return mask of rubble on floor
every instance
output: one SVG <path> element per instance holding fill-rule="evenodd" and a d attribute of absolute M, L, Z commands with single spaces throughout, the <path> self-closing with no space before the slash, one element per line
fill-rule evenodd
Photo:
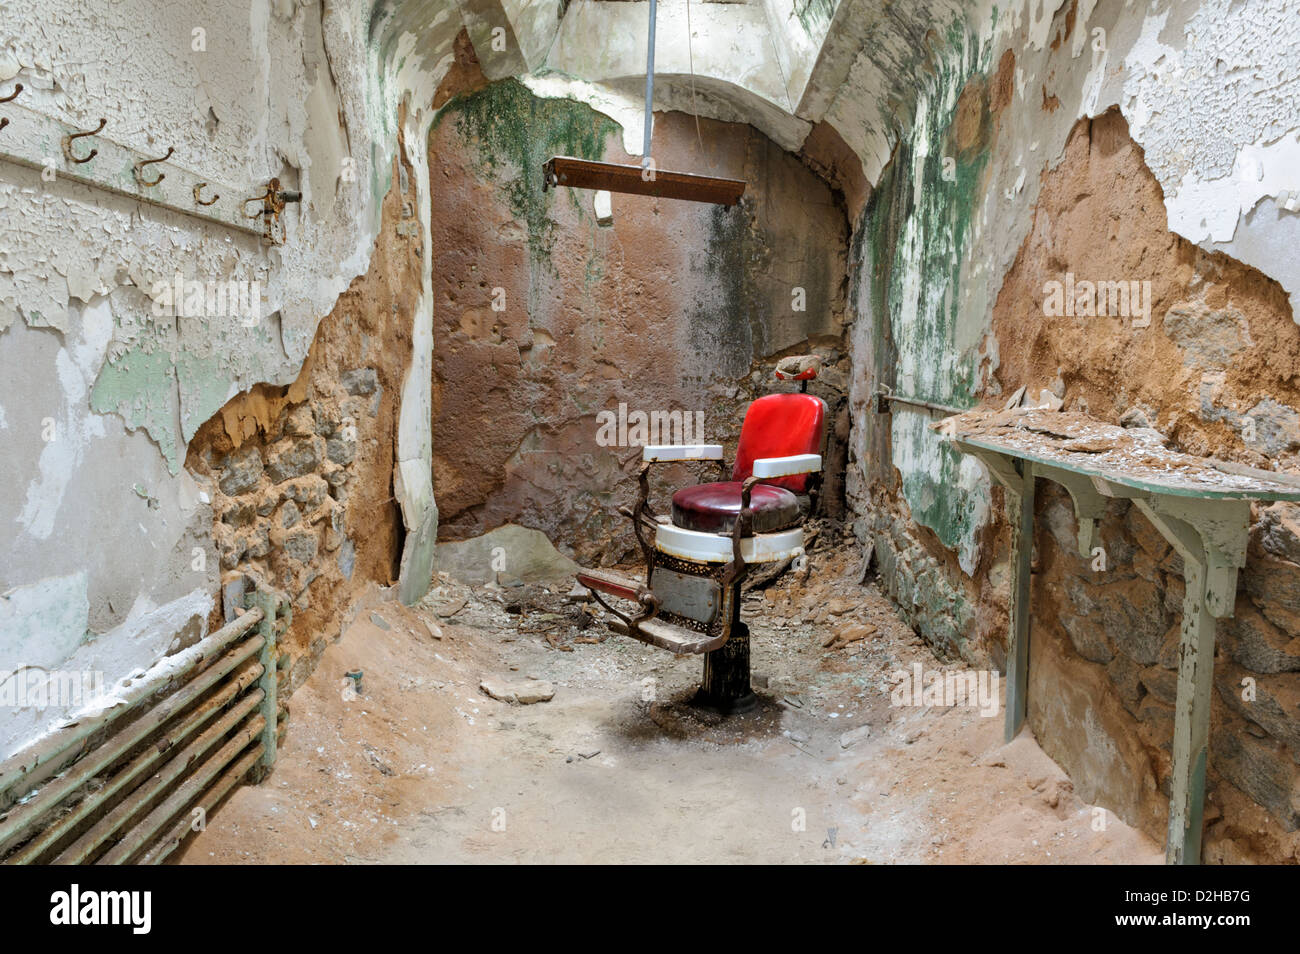
<path fill-rule="evenodd" d="M 967 669 L 938 662 L 870 581 L 864 585 L 861 556 L 838 529 L 823 527 L 804 572 L 790 571 L 745 595 L 744 613 L 751 626 L 756 710 L 726 719 L 690 706 L 702 667 L 699 656 L 678 657 L 608 633 L 589 604 L 570 594 L 571 582 L 466 585 L 440 573 L 426 600 L 410 611 L 382 601 L 361 611 L 294 698 L 295 720 L 269 784 L 240 789 L 187 849 L 188 862 L 455 862 L 459 861 L 644 862 L 1156 862 L 1162 849 L 1106 811 L 1081 803 L 1060 771 L 1027 736 L 1003 746 L 1002 721 L 965 706 L 895 704 L 902 673 L 967 674 Z M 522 705 L 515 687 L 549 683 L 554 695 L 545 705 Z M 365 670 L 364 693 L 348 698 L 346 672 Z"/>

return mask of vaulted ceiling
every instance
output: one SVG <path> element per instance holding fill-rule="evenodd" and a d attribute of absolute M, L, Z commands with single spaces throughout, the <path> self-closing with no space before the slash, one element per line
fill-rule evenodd
<path fill-rule="evenodd" d="M 987 16 L 987 4 L 935 0 L 762 0 L 658 0 L 655 99 L 657 109 L 677 109 L 719 119 L 750 123 L 789 150 L 798 151 L 819 122 L 832 125 L 860 160 L 867 179 L 873 181 L 886 160 L 934 55 L 964 17 Z M 465 28 L 488 78 L 529 77 L 536 90 L 585 99 L 599 105 L 629 127 L 629 145 L 637 141 L 645 69 L 649 3 L 644 0 L 376 0 L 370 26 L 376 71 L 390 94 L 409 90 L 418 105 L 450 66 L 455 36 Z"/>

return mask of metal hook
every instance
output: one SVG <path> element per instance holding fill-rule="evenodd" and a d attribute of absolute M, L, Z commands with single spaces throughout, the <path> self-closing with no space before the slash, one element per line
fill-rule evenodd
<path fill-rule="evenodd" d="M 199 182 L 194 186 L 193 191 L 194 199 L 195 203 L 201 206 L 210 206 L 216 203 L 220 199 L 220 194 L 214 194 L 210 200 L 204 200 L 200 198 L 201 191 L 208 184 L 205 182 Z"/>
<path fill-rule="evenodd" d="M 145 180 L 143 176 L 144 167 L 151 164 L 164 162 L 174 153 L 174 147 L 169 147 L 167 153 L 161 158 L 141 160 L 134 165 L 134 171 L 135 177 L 140 184 L 147 187 L 152 187 L 158 185 L 165 177 L 165 173 L 160 172 L 157 178 L 151 181 Z"/>
<path fill-rule="evenodd" d="M 0 97 L 0 104 L 11 102 L 16 99 L 19 94 L 23 91 L 24 87 L 22 83 L 17 83 L 14 88 L 11 94 L 6 97 Z"/>
<path fill-rule="evenodd" d="M 69 161 L 79 164 L 88 162 L 97 155 L 97 149 L 92 148 L 88 155 L 83 158 L 79 158 L 72 153 L 72 145 L 74 140 L 95 135 L 102 131 L 106 124 L 106 118 L 101 118 L 97 127 L 92 131 L 74 133 L 64 136 L 62 140 L 63 150 Z"/>
<path fill-rule="evenodd" d="M 260 217 L 265 214 L 271 214 L 273 210 L 269 207 L 274 203 L 275 195 L 280 186 L 279 177 L 269 180 L 265 192 L 255 197 L 244 200 L 241 207 L 241 212 L 245 218 L 251 219 Z M 244 209 L 253 202 L 261 203 L 262 207 L 252 214 L 248 214 Z"/>
<path fill-rule="evenodd" d="M 4 118 L 0 118 L 0 130 L 3 130 L 11 121 L 6 117 Z"/>

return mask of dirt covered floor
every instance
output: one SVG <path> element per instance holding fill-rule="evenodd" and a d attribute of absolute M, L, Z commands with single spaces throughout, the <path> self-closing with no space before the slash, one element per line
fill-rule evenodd
<path fill-rule="evenodd" d="M 807 579 L 792 571 L 747 597 L 758 709 L 722 720 L 687 705 L 700 677 L 701 659 L 673 655 L 606 632 L 586 605 L 568 598 L 569 583 L 469 587 L 443 576 L 424 604 L 408 610 L 377 591 L 357 604 L 342 637 L 327 649 L 316 672 L 293 696 L 289 733 L 272 776 L 261 786 L 240 788 L 189 844 L 182 863 L 713 862 L 952 863 L 1159 863 L 1162 848 L 1111 814 L 1080 802 L 1068 779 L 1026 734 L 1004 746 L 1001 704 L 991 718 L 970 707 L 890 705 L 895 671 L 946 669 L 898 618 L 872 581 L 862 586 L 858 552 L 847 542 L 824 541 L 811 555 Z M 498 701 L 484 691 L 485 684 L 500 696 L 554 697 L 527 704 Z M 360 693 L 346 673 L 362 671 Z"/>

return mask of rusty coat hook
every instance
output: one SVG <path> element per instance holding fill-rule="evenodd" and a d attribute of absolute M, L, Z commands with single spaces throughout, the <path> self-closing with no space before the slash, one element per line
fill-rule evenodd
<path fill-rule="evenodd" d="M 80 138 L 93 136 L 102 131 L 106 124 L 106 118 L 101 118 L 98 125 L 94 130 L 69 134 L 63 137 L 62 142 L 64 154 L 70 162 L 79 164 L 88 162 L 97 155 L 97 149 L 92 148 L 88 155 L 83 158 L 76 157 L 72 150 L 73 141 Z"/>
<path fill-rule="evenodd" d="M 165 173 L 160 172 L 157 178 L 152 180 L 146 180 L 144 177 L 144 167 L 151 164 L 160 163 L 165 161 L 174 153 L 174 147 L 169 147 L 166 154 L 156 159 L 148 159 L 137 162 L 134 166 L 134 172 L 136 180 L 142 185 L 148 187 L 152 187 L 157 185 L 165 179 Z"/>
<path fill-rule="evenodd" d="M 22 92 L 24 88 L 22 83 L 16 83 L 11 94 L 5 97 L 0 97 L 0 104 L 11 102 L 16 99 L 18 95 Z"/>
<path fill-rule="evenodd" d="M 210 206 L 216 203 L 220 199 L 220 194 L 214 194 L 211 199 L 205 201 L 200 196 L 202 189 L 208 184 L 205 182 L 199 182 L 194 186 L 193 191 L 194 199 L 195 203 L 201 206 Z"/>
<path fill-rule="evenodd" d="M 283 244 L 283 227 L 281 218 L 287 203 L 301 202 L 302 192 L 291 190 L 282 190 L 280 180 L 273 177 L 267 184 L 262 194 L 245 200 L 241 206 L 241 212 L 245 218 L 254 218 L 263 217 L 264 227 L 263 238 L 273 244 Z M 245 210 L 252 203 L 261 203 L 261 207 L 251 214 Z M 276 226 L 280 226 L 280 239 L 276 240 Z"/>
<path fill-rule="evenodd" d="M 0 118 L 0 130 L 2 130 L 9 124 L 10 120 L 7 118 Z"/>

